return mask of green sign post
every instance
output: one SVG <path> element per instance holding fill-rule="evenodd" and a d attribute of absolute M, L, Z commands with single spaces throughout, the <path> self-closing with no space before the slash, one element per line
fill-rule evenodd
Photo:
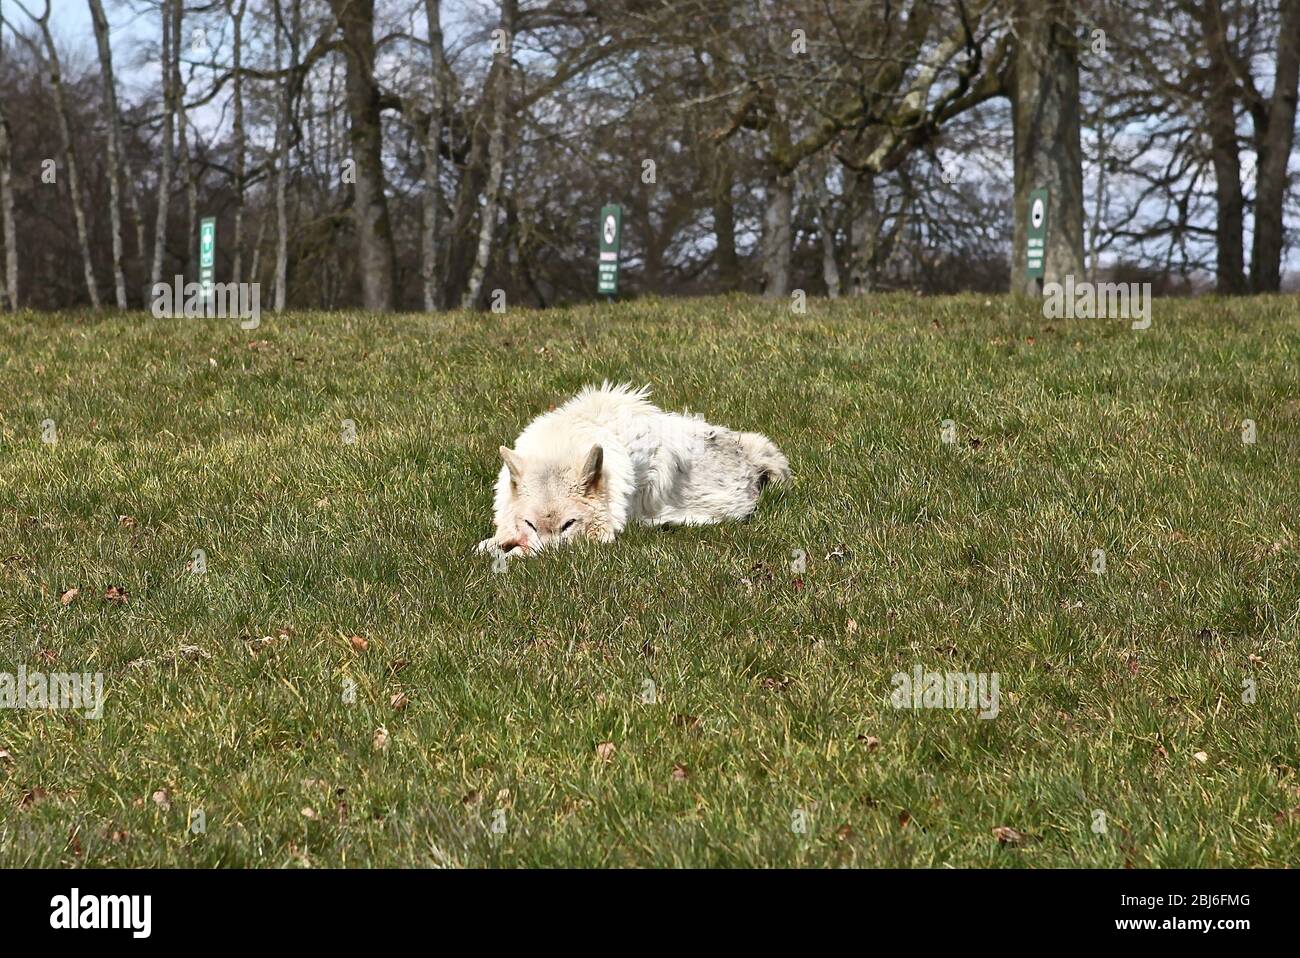
<path fill-rule="evenodd" d="M 200 240 L 199 244 L 200 264 L 200 282 L 204 304 L 209 304 L 212 300 L 214 280 L 215 248 L 216 219 L 208 216 L 200 221 Z"/>
<path fill-rule="evenodd" d="M 621 244 L 621 207 L 617 205 L 605 205 L 600 212 L 599 258 L 597 292 L 612 296 L 616 294 L 618 288 L 619 256 Z"/>
<path fill-rule="evenodd" d="M 1026 265 L 1027 277 L 1040 278 L 1044 275 L 1044 265 L 1048 224 L 1048 190 L 1039 188 L 1031 191 L 1028 196 L 1028 215 L 1026 249 Z"/>

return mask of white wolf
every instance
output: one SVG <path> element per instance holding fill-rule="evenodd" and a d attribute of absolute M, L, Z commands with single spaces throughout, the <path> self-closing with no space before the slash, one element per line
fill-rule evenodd
<path fill-rule="evenodd" d="M 495 535 L 479 543 L 478 549 L 528 556 L 554 544 L 578 538 L 610 543 L 629 523 L 699 525 L 746 518 L 754 511 L 761 491 L 769 481 L 781 482 L 791 475 L 787 459 L 766 436 L 712 425 L 698 416 L 664 412 L 647 400 L 650 389 L 604 383 L 599 387 L 587 386 L 562 406 L 535 418 L 516 439 L 514 450 L 499 447 L 503 463 L 495 489 Z"/>

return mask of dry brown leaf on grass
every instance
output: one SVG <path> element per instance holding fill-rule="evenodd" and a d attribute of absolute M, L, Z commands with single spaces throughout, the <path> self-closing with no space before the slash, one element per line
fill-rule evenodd
<path fill-rule="evenodd" d="M 121 587 L 115 585 L 107 588 L 103 596 L 107 601 L 120 604 L 126 604 L 129 600 L 129 593 Z"/>
<path fill-rule="evenodd" d="M 320 815 L 310 806 L 304 806 L 301 810 L 301 815 L 308 820 L 318 820 Z"/>
<path fill-rule="evenodd" d="M 997 826 L 992 829 L 992 833 L 1001 845 L 1018 845 L 1024 842 L 1025 836 L 1015 829 L 1007 826 Z"/>
<path fill-rule="evenodd" d="M 854 833 L 850 823 L 844 823 L 836 830 L 836 838 L 840 841 L 851 839 Z"/>
<path fill-rule="evenodd" d="M 360 635 L 351 635 L 348 639 L 351 646 L 355 651 L 364 653 L 369 649 L 369 641 Z"/>
<path fill-rule="evenodd" d="M 375 731 L 373 739 L 373 747 L 377 750 L 383 751 L 388 747 L 389 741 L 389 734 L 387 729 L 381 726 Z"/>
<path fill-rule="evenodd" d="M 399 711 L 405 709 L 410 702 L 409 698 L 403 691 L 398 691 L 391 695 L 389 701 L 392 708 Z"/>
<path fill-rule="evenodd" d="M 59 600 L 61 606 L 65 607 L 71 604 L 77 597 L 80 591 L 78 587 L 72 587 L 62 593 Z"/>
<path fill-rule="evenodd" d="M 616 745 L 611 741 L 598 743 L 595 750 L 597 758 L 604 762 L 608 762 L 612 761 L 616 752 Z"/>
<path fill-rule="evenodd" d="M 136 519 L 128 515 L 118 515 L 118 522 L 120 527 L 127 528 L 134 528 L 137 524 Z"/>
<path fill-rule="evenodd" d="M 169 791 L 163 787 L 154 791 L 151 797 L 153 801 L 158 807 L 164 811 L 170 810 L 171 806 L 171 799 Z"/>
<path fill-rule="evenodd" d="M 675 763 L 671 773 L 671 781 L 684 781 L 688 779 L 689 774 L 686 768 L 681 763 Z"/>
<path fill-rule="evenodd" d="M 868 750 L 874 750 L 879 747 L 880 741 L 877 737 L 870 735 L 858 735 L 857 740 L 865 745 Z"/>

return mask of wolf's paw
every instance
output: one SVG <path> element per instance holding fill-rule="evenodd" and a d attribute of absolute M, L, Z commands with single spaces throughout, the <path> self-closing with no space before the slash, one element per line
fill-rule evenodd
<path fill-rule="evenodd" d="M 523 556 L 527 553 L 519 541 L 501 542 L 495 537 L 482 540 L 475 548 L 476 553 L 488 554 L 494 557 L 503 556 L 508 556 L 512 558 Z"/>

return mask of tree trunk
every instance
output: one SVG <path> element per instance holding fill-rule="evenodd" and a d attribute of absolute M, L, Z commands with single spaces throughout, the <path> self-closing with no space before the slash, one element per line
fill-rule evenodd
<path fill-rule="evenodd" d="M 475 213 L 478 209 L 478 201 L 487 179 L 487 138 L 479 124 L 472 124 L 470 132 L 470 148 L 459 177 L 447 236 L 459 237 L 469 233 Z M 447 298 L 454 299 L 467 283 L 476 252 L 463 243 L 447 243 L 439 255 L 443 265 L 444 287 L 447 291 Z"/>
<path fill-rule="evenodd" d="M 645 292 L 662 294 L 666 288 L 664 281 L 664 259 L 670 230 L 667 223 L 661 223 L 656 227 L 654 212 L 652 208 L 653 196 L 641 195 L 632 205 L 634 228 L 642 240 L 643 256 L 643 266 L 642 273 Z"/>
<path fill-rule="evenodd" d="M 827 170 L 825 162 L 815 162 L 811 169 L 818 227 L 822 250 L 822 271 L 828 298 L 835 299 L 841 295 L 841 277 L 837 258 L 836 233 L 833 198 L 826 183 Z"/>
<path fill-rule="evenodd" d="M 794 186 L 792 174 L 771 170 L 767 181 L 765 195 L 765 210 L 762 240 L 763 275 L 763 295 L 768 298 L 781 298 L 789 295 L 792 252 L 792 213 Z"/>
<path fill-rule="evenodd" d="M 1224 20 L 1217 0 L 1207 0 L 1202 9 L 1202 24 L 1208 56 L 1206 116 L 1211 146 L 1211 159 L 1215 174 L 1217 213 L 1216 248 L 1216 289 L 1224 295 L 1245 292 L 1243 243 L 1244 227 L 1244 203 L 1235 111 L 1236 103 L 1235 82 Z"/>
<path fill-rule="evenodd" d="M 171 16 L 170 5 L 182 0 L 161 0 L 162 21 L 161 72 L 164 97 L 164 108 L 161 157 L 158 187 L 153 256 L 150 274 L 150 289 L 160 282 L 165 251 L 173 153 L 173 115 L 174 111 L 172 73 L 172 55 L 180 49 L 177 41 L 174 52 L 171 35 Z M 151 289 L 145 296 L 151 295 Z"/>
<path fill-rule="evenodd" d="M 246 160 L 246 144 L 242 74 L 242 33 L 243 19 L 246 9 L 246 0 L 239 0 L 236 7 L 234 0 L 227 0 L 227 8 L 232 17 L 233 27 L 233 111 L 234 161 L 236 199 L 233 235 L 233 258 L 232 281 L 237 284 L 242 282 L 242 266 L 243 226 L 245 202 Z"/>
<path fill-rule="evenodd" d="M 716 246 L 715 261 L 720 284 L 726 289 L 735 290 L 740 286 L 740 265 L 735 242 L 735 210 L 733 194 L 734 182 L 734 171 L 724 146 L 720 144 L 715 148 L 712 207 L 715 242 Z"/>
<path fill-rule="evenodd" d="M 1083 193 L 1078 59 L 1071 6 L 1062 0 L 1019 0 L 1015 25 L 1019 39 L 1012 87 L 1013 113 L 1015 218 L 1010 290 L 1034 296 L 1041 292 L 1040 280 L 1026 275 L 1026 251 L 1030 191 L 1041 188 L 1048 190 L 1048 207 L 1042 283 L 1063 282 L 1066 276 L 1083 277 Z"/>
<path fill-rule="evenodd" d="M 14 203 L 12 183 L 12 151 L 9 122 L 5 113 L 3 99 L 0 99 L 0 228 L 2 232 L 5 252 L 4 289 L 11 310 L 17 312 L 19 300 L 16 230 L 14 216 Z M 4 20 L 0 11 L 0 66 L 3 65 L 4 42 L 3 37 Z"/>
<path fill-rule="evenodd" d="M 0 102 L 0 220 L 2 224 L 5 253 L 4 291 L 12 311 L 17 311 L 19 302 L 18 283 L 17 249 L 12 182 L 12 154 L 8 121 L 3 112 L 3 104 Z"/>
<path fill-rule="evenodd" d="M 1110 145 L 1106 114 L 1109 97 L 1103 92 L 1098 106 L 1096 123 L 1097 181 L 1093 199 L 1093 213 L 1090 228 L 1088 232 L 1088 261 L 1089 281 L 1096 285 L 1099 279 L 1099 262 L 1101 246 L 1101 235 L 1105 227 L 1104 217 L 1107 204 L 1107 167 L 1110 155 Z"/>
<path fill-rule="evenodd" d="M 188 128 L 188 117 L 184 102 L 186 86 L 181 70 L 181 57 L 183 29 L 184 0 L 176 0 L 173 6 L 173 94 L 176 107 L 178 142 L 178 162 L 185 186 L 187 215 L 185 236 L 186 242 L 183 271 L 187 278 L 197 280 L 197 188 L 189 145 Z"/>
<path fill-rule="evenodd" d="M 120 160 L 123 186 L 131 213 L 135 235 L 136 248 L 140 264 L 140 276 L 142 280 L 146 271 L 149 267 L 149 255 L 146 243 L 146 225 L 140 205 L 128 149 L 124 137 L 120 137 L 122 149 Z M 149 303 L 148 290 L 141 300 L 146 307 Z"/>
<path fill-rule="evenodd" d="M 505 162 L 505 120 L 509 109 L 511 65 L 515 14 L 517 0 L 502 0 L 500 26 L 503 35 L 497 47 L 493 68 L 492 125 L 488 150 L 489 169 L 485 203 L 481 216 L 476 257 L 462 302 L 462 309 L 473 309 L 477 305 L 489 261 L 499 205 Z"/>
<path fill-rule="evenodd" d="M 1288 169 L 1294 137 L 1297 106 L 1297 85 L 1300 78 L 1300 0 L 1282 0 L 1274 87 L 1268 112 L 1268 123 L 1259 157 L 1251 267 L 1251 287 L 1254 292 L 1277 292 L 1280 288 L 1283 241 L 1283 212 L 1288 182 Z"/>
<path fill-rule="evenodd" d="M 276 313 L 282 312 L 285 306 L 286 298 L 288 243 L 287 198 L 289 115 L 289 84 L 286 80 L 281 82 L 278 93 L 275 145 L 276 153 L 275 201 L 276 219 L 276 251 L 273 302 L 273 308 Z M 276 68 L 280 70 L 283 48 L 283 35 L 281 30 L 282 14 L 279 0 L 275 0 L 274 48 Z"/>
<path fill-rule="evenodd" d="M 422 255 L 422 280 L 425 311 L 434 311 L 441 308 L 442 300 L 437 266 L 440 235 L 441 193 L 441 143 L 445 94 L 446 65 L 440 16 L 440 0 L 426 0 L 426 15 L 431 57 L 431 91 L 428 127 L 423 142 L 424 164 Z"/>
<path fill-rule="evenodd" d="M 110 208 L 115 299 L 117 308 L 123 310 L 127 309 L 126 286 L 123 264 L 123 231 L 121 211 L 119 159 L 121 148 L 121 123 L 116 93 L 108 23 L 101 0 L 88 0 L 97 46 L 107 113 L 108 149 L 108 172 L 110 183 Z"/>
<path fill-rule="evenodd" d="M 851 257 L 850 262 L 850 288 L 852 295 L 864 295 L 873 291 L 875 284 L 874 268 L 877 236 L 881 225 L 875 194 L 875 174 L 868 170 L 857 172 L 855 180 L 852 218 L 850 226 Z"/>
<path fill-rule="evenodd" d="M 382 162 L 382 126 L 378 87 L 375 80 L 374 0 L 329 0 L 342 31 L 347 65 L 345 86 L 355 178 L 352 210 L 358 246 L 358 264 L 361 274 L 364 308 L 371 311 L 382 312 L 393 309 L 394 291 L 395 253 L 385 192 L 385 179 Z"/>
<path fill-rule="evenodd" d="M 253 246 L 253 253 L 250 274 L 251 278 L 250 282 L 260 282 L 260 276 L 261 250 L 265 236 L 266 222 L 266 216 L 261 214 L 258 218 L 258 229 Z"/>

